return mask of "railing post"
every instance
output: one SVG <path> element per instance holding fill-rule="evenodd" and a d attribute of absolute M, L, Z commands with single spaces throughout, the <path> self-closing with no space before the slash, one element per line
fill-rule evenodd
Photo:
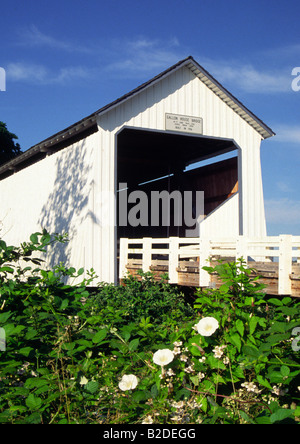
<path fill-rule="evenodd" d="M 143 238 L 143 253 L 142 258 L 143 256 L 142 263 L 142 268 L 145 273 L 150 271 L 150 269 L 152 261 L 152 238 Z"/>
<path fill-rule="evenodd" d="M 169 240 L 169 268 L 168 272 L 169 278 L 169 283 L 174 284 L 178 284 L 178 274 L 177 269 L 178 265 L 179 247 L 179 238 L 177 237 L 170 237 Z"/>
<path fill-rule="evenodd" d="M 278 283 L 278 295 L 291 295 L 291 284 L 290 275 L 292 271 L 292 235 L 279 235 L 279 260 Z"/>
<path fill-rule="evenodd" d="M 126 238 L 121 238 L 120 241 L 120 248 L 119 271 L 119 279 L 123 279 L 125 277 L 126 273 L 126 267 L 128 260 L 128 239 Z"/>
<path fill-rule="evenodd" d="M 243 258 L 248 264 L 248 254 L 247 243 L 247 239 L 245 236 L 241 236 L 241 235 L 237 237 L 236 242 L 236 260 Z"/>
<path fill-rule="evenodd" d="M 202 287 L 209 287 L 211 280 L 210 274 L 201 267 L 205 266 L 209 266 L 208 262 L 206 261 L 209 259 L 210 255 L 210 242 L 208 238 L 200 238 L 200 243 L 199 248 L 200 246 L 199 261 L 199 286 Z"/>

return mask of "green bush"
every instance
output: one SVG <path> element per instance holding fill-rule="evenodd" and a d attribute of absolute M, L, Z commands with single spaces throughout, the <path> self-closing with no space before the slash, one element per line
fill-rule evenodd
<path fill-rule="evenodd" d="M 87 285 L 96 277 L 92 269 L 88 274 L 89 278 L 73 285 L 65 283 L 65 276 L 79 280 L 83 274 L 83 268 L 77 271 L 60 264 L 52 270 L 45 270 L 39 252 L 45 251 L 58 241 L 67 241 L 63 236 L 53 237 L 45 232 L 32 234 L 30 241 L 17 248 L 0 241 L 0 330 L 5 332 L 6 348 L 0 352 L 0 423 L 159 423 L 163 424 L 214 423 L 277 423 L 297 421 L 300 413 L 298 405 L 300 364 L 295 327 L 299 326 L 299 302 L 290 298 L 266 298 L 261 287 L 241 261 L 231 264 L 221 264 L 207 270 L 211 273 L 217 273 L 223 283 L 219 289 L 197 290 L 194 310 L 189 306 L 178 289 L 168 284 L 166 280 L 156 282 L 151 274 L 141 274 L 140 279 L 129 277 L 123 286 L 115 286 L 102 283 L 93 292 L 87 291 Z"/>
<path fill-rule="evenodd" d="M 138 322 L 144 317 L 149 317 L 152 324 L 159 325 L 171 319 L 175 322 L 180 322 L 185 318 L 194 316 L 194 311 L 191 305 L 185 300 L 184 296 L 177 287 L 169 285 L 167 275 L 162 276 L 159 281 L 155 281 L 154 277 L 150 272 L 146 273 L 139 271 L 138 278 L 133 277 L 129 274 L 123 281 L 123 286 L 117 286 L 103 283 L 99 284 L 99 288 L 94 298 L 93 304 L 96 310 L 107 313 L 105 315 L 111 317 L 111 321 L 119 325 L 132 322 Z"/>

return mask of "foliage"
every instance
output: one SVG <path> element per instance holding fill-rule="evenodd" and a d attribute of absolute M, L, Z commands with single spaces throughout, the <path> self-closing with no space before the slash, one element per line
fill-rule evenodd
<path fill-rule="evenodd" d="M 77 270 L 60 264 L 52 270 L 44 269 L 40 254 L 57 241 L 66 241 L 62 236 L 54 237 L 45 232 L 33 234 L 28 242 L 17 248 L 0 241 L 0 328 L 4 329 L 6 338 L 6 351 L 0 351 L 0 423 L 174 423 L 271 423 L 296 422 L 300 413 L 296 403 L 298 394 L 299 354 L 292 346 L 292 330 L 299 325 L 299 302 L 288 298 L 265 298 L 261 288 L 241 260 L 236 264 L 220 264 L 209 272 L 218 274 L 224 282 L 219 289 L 197 290 L 195 309 L 191 309 L 178 290 L 164 280 L 157 282 L 151 274 L 141 274 L 138 279 L 129 277 L 121 287 L 102 283 L 91 293 L 86 287 L 96 278 L 92 269 L 87 278 L 83 278 L 84 269 Z M 212 317 L 217 321 L 218 328 L 206 336 L 198 332 L 199 320 Z M 66 283 L 65 276 L 76 280 L 77 284 Z"/>
<path fill-rule="evenodd" d="M 163 275 L 159 281 L 155 281 L 154 277 L 150 272 L 145 273 L 140 270 L 138 273 L 138 279 L 129 274 L 124 280 L 122 286 L 116 286 L 103 283 L 99 284 L 99 290 L 94 298 L 94 305 L 96 310 L 105 310 L 108 317 L 111 312 L 111 321 L 115 323 L 121 324 L 139 321 L 142 317 L 150 317 L 153 324 L 158 325 L 168 320 L 171 312 L 174 323 L 179 322 L 187 317 L 194 316 L 194 311 L 191 305 L 185 301 L 183 294 L 179 291 L 178 287 L 170 286 L 167 275 Z"/>
<path fill-rule="evenodd" d="M 21 153 L 21 149 L 19 144 L 14 142 L 14 139 L 18 139 L 18 137 L 14 134 L 8 131 L 7 126 L 6 124 L 0 121 L 0 165 L 12 159 Z"/>
<path fill-rule="evenodd" d="M 218 289 L 207 289 L 200 292 L 194 308 L 198 308 L 202 316 L 208 313 L 219 321 L 220 331 L 213 341 L 215 358 L 219 359 L 218 364 L 218 388 L 213 386 L 213 392 L 216 398 L 223 396 L 222 409 L 229 403 L 245 421 L 259 423 L 271 423 L 283 420 L 287 418 L 291 421 L 299 394 L 299 372 L 300 366 L 298 349 L 292 346 L 292 337 L 295 327 L 300 326 L 300 302 L 289 297 L 279 298 L 267 298 L 263 291 L 263 285 L 258 283 L 259 277 L 251 277 L 252 270 L 246 267 L 245 262 L 241 259 L 234 263 L 221 263 L 214 267 L 204 267 L 208 272 L 217 274 L 222 283 Z M 209 346 L 210 341 L 201 339 L 200 343 Z M 233 392 L 228 396 L 228 389 Z M 223 346 L 222 350 L 215 349 Z"/>

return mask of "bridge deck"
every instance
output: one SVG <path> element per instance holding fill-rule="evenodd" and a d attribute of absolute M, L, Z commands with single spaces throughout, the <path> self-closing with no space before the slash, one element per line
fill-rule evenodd
<path fill-rule="evenodd" d="M 168 273 L 170 283 L 184 286 L 197 287 L 217 287 L 221 284 L 215 275 L 209 275 L 202 267 L 208 264 L 208 258 L 212 266 L 217 260 L 234 261 L 239 258 L 247 258 L 247 266 L 254 269 L 253 276 L 261 276 L 259 281 L 265 284 L 267 294 L 274 295 L 288 295 L 300 297 L 300 237 L 285 235 L 276 237 L 268 237 L 261 239 L 250 239 L 240 236 L 236 239 L 218 240 L 187 238 L 175 238 L 157 239 L 153 238 L 133 239 L 120 238 L 120 247 L 119 276 L 121 280 L 127 273 L 136 274 L 140 268 L 145 272 L 152 271 L 156 277 Z"/>

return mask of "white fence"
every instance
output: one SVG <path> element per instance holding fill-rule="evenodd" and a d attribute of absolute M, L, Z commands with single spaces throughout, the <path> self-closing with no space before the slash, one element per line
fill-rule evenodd
<path fill-rule="evenodd" d="M 278 236 L 270 236 L 262 238 L 248 238 L 244 236 L 240 236 L 235 239 L 225 239 L 181 238 L 176 237 L 164 238 L 150 238 L 134 239 L 120 238 L 120 245 L 119 277 L 122 279 L 127 273 L 127 265 L 132 261 L 132 256 L 139 256 L 139 260 L 143 271 L 148 272 L 155 259 L 160 259 L 167 261 L 168 268 L 169 282 L 174 284 L 178 283 L 178 269 L 180 265 L 180 260 L 197 260 L 199 263 L 199 286 L 204 287 L 209 286 L 210 282 L 210 276 L 202 267 L 206 265 L 209 258 L 226 258 L 237 259 L 243 257 L 251 266 L 256 267 L 251 261 L 270 262 L 278 262 L 278 294 L 286 295 L 291 293 L 291 281 L 290 276 L 292 272 L 292 265 L 300 262 L 300 236 L 282 235 Z"/>

